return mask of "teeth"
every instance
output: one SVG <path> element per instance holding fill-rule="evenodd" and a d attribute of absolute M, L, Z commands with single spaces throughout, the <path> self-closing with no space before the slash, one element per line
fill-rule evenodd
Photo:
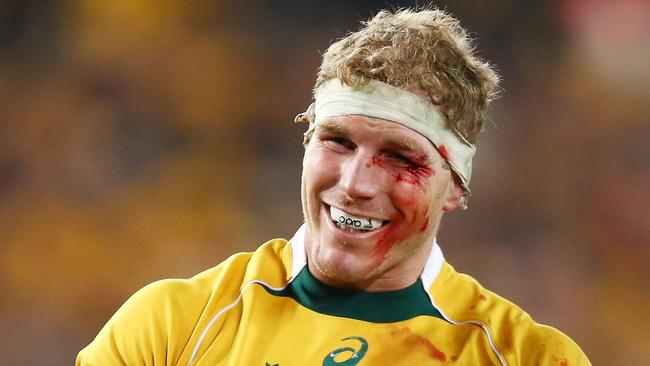
<path fill-rule="evenodd" d="M 346 228 L 369 231 L 376 229 L 382 226 L 383 221 L 381 220 L 370 218 L 354 216 L 344 212 L 330 205 L 330 211 L 331 219 L 335 221 L 339 227 L 343 229 Z"/>

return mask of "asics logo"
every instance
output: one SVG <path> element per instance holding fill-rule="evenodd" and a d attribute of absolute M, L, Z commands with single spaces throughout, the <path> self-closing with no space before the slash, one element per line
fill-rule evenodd
<path fill-rule="evenodd" d="M 322 366 L 355 366 L 362 360 L 366 353 L 368 349 L 368 345 L 367 341 L 363 338 L 358 336 L 352 336 L 350 337 L 344 338 L 340 341 L 352 340 L 356 340 L 360 342 L 360 346 L 358 350 L 354 348 L 350 347 L 342 347 L 335 350 L 331 352 L 324 358 Z M 334 360 L 338 356 L 343 354 L 349 354 L 348 357 L 342 360 Z"/>

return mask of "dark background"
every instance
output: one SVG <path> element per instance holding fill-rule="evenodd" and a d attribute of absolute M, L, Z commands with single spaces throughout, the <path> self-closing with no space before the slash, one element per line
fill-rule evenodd
<path fill-rule="evenodd" d="M 213 266 L 234 252 L 251 250 L 272 237 L 290 238 L 302 221 L 299 192 L 303 127 L 292 124 L 293 116 L 307 107 L 321 51 L 382 7 L 413 6 L 410 1 L 285 1 L 25 0 L 0 2 L 0 351 L 4 365 L 70 364 L 126 297 L 147 283 L 165 277 L 187 277 Z M 478 41 L 480 53 L 497 65 L 503 77 L 504 96 L 493 105 L 490 124 L 479 141 L 469 210 L 446 215 L 438 238 L 448 260 L 459 270 L 471 274 L 489 288 L 522 306 L 537 320 L 560 328 L 578 342 L 596 365 L 650 365 L 650 269 L 648 113 L 650 106 L 650 3 L 646 1 L 466 1 L 438 2 L 458 17 Z"/>

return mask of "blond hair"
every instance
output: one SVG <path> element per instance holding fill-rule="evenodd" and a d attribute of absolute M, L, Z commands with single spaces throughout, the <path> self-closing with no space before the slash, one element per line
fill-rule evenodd
<path fill-rule="evenodd" d="M 472 41 L 456 19 L 444 11 L 432 7 L 420 10 L 403 9 L 393 13 L 383 10 L 370 20 L 362 23 L 362 28 L 333 43 L 324 54 L 316 82 L 315 89 L 328 79 L 337 78 L 352 87 L 361 85 L 369 79 L 378 80 L 406 90 L 420 90 L 427 93 L 431 101 L 444 107 L 450 127 L 473 144 L 482 128 L 489 102 L 495 98 L 499 78 L 492 66 L 475 55 Z"/>

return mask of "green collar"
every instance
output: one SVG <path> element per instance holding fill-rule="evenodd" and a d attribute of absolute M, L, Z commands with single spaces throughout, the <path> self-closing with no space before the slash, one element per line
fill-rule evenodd
<path fill-rule="evenodd" d="M 419 278 L 415 283 L 403 289 L 383 292 L 366 292 L 357 290 L 343 289 L 327 285 L 315 278 L 305 266 L 291 283 L 281 290 L 275 290 L 265 287 L 267 291 L 273 295 L 279 296 L 290 297 L 305 307 L 319 313 L 329 315 L 360 320 L 377 323 L 386 323 L 403 321 L 418 316 L 433 316 L 444 320 L 439 311 L 435 309 Z"/>

